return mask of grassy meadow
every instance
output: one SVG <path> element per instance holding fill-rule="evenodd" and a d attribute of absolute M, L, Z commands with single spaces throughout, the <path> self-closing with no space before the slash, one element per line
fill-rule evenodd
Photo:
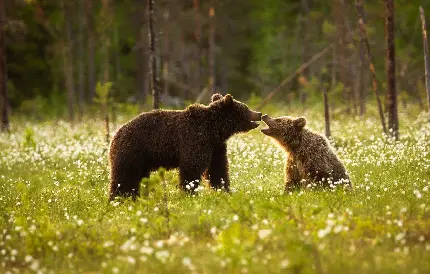
<path fill-rule="evenodd" d="M 362 119 L 335 113 L 332 123 L 333 145 L 349 171 L 354 187 L 353 192 L 345 193 L 340 189 L 322 191 L 308 190 L 283 195 L 285 153 L 258 130 L 232 137 L 228 143 L 232 194 L 211 191 L 205 183 L 197 195 L 190 196 L 176 189 L 177 171 L 154 174 L 149 185 L 149 194 L 135 202 L 130 201 L 107 203 L 108 177 L 107 147 L 102 121 L 87 119 L 73 126 L 63 121 L 34 122 L 27 120 L 13 120 L 12 133 L 0 135 L 0 273 L 298 273 L 430 273 L 430 129 L 424 112 L 400 109 L 400 138 L 398 142 L 383 137 L 377 117 L 372 111 Z M 273 116 L 286 114 L 307 116 L 309 127 L 322 132 L 324 125 L 322 110 L 316 109 L 304 111 L 287 109 L 268 112 Z M 116 127 L 131 117 L 120 116 Z M 163 196 L 163 181 L 167 186 L 166 200 Z"/>

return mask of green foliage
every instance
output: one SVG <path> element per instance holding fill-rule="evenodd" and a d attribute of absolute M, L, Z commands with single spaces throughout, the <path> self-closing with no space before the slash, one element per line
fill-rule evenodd
<path fill-rule="evenodd" d="M 110 101 L 110 91 L 112 86 L 112 82 L 101 83 L 99 81 L 96 86 L 96 96 L 93 101 L 101 105 L 107 105 Z"/>
<path fill-rule="evenodd" d="M 216 241 L 218 245 L 218 251 L 221 256 L 227 258 L 231 259 L 232 268 L 239 268 L 242 260 L 250 258 L 250 256 L 253 252 L 255 248 L 257 237 L 257 233 L 250 228 L 249 226 L 245 225 L 238 221 L 235 221 L 220 233 L 217 237 Z"/>
<path fill-rule="evenodd" d="M 65 113 L 65 101 L 63 96 L 61 96 L 57 93 L 52 93 L 49 98 L 43 97 L 39 95 L 31 99 L 27 99 L 22 101 L 20 106 L 18 110 L 20 114 L 26 117 L 31 117 L 31 119 L 40 120 L 44 120 L 62 117 Z"/>
<path fill-rule="evenodd" d="M 335 34 L 336 32 L 336 27 L 327 20 L 324 20 L 324 22 L 322 28 L 322 29 L 324 33 L 325 34 L 329 36 L 331 36 Z"/>
<path fill-rule="evenodd" d="M 36 147 L 35 135 L 33 129 L 30 127 L 26 127 L 24 133 L 22 144 L 23 147 L 27 148 L 31 148 L 35 149 Z"/>
<path fill-rule="evenodd" d="M 349 117 L 336 111 L 332 123 L 333 142 L 340 159 L 345 163 L 354 185 L 353 192 L 305 190 L 284 195 L 283 190 L 285 152 L 257 130 L 235 136 L 228 143 L 232 194 L 210 190 L 204 181 L 204 189 L 194 196 L 187 195 L 178 189 L 178 171 L 161 171 L 153 173 L 150 179 L 143 181 L 143 185 L 150 185 L 152 190 L 134 202 L 127 200 L 108 203 L 108 166 L 104 133 L 96 130 L 104 125 L 102 120 L 84 120 L 73 127 L 61 121 L 35 123 L 24 132 L 11 132 L 0 137 L 0 272 L 52 272 L 183 273 L 187 272 L 206 273 L 314 273 L 318 267 L 322 273 L 427 273 L 430 269 L 429 235 L 430 223 L 429 189 L 430 185 L 430 129 L 427 122 L 427 114 L 412 107 L 400 111 L 402 133 L 398 142 L 382 137 L 377 111 L 370 106 L 369 112 L 375 115 L 358 119 Z M 308 119 L 309 128 L 322 132 L 324 126 L 322 106 L 302 111 L 279 104 L 276 109 L 271 105 L 270 115 L 305 115 Z M 167 181 L 167 196 L 171 235 L 168 239 L 162 182 Z M 15 121 L 17 128 L 26 128 L 26 122 Z M 126 116 L 119 115 L 122 123 L 128 120 Z"/>

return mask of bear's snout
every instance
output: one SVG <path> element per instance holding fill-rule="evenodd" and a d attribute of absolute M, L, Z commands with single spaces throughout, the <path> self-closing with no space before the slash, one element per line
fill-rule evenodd
<path fill-rule="evenodd" d="M 250 110 L 250 117 L 251 121 L 261 121 L 262 115 L 262 113 L 261 112 L 257 112 Z"/>
<path fill-rule="evenodd" d="M 266 114 L 262 116 L 262 120 L 267 124 L 268 121 L 272 119 L 271 118 L 269 115 Z"/>

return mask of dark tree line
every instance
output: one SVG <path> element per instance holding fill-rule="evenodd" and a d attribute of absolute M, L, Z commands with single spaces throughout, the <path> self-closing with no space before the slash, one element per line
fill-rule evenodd
<path fill-rule="evenodd" d="M 397 107 L 416 103 L 424 109 L 424 84 L 422 52 L 422 41 L 416 29 L 418 1 L 398 0 L 394 10 L 394 1 L 356 2 L 342 0 L 324 1 L 311 0 L 283 1 L 238 0 L 234 2 L 218 0 L 184 0 L 126 1 L 112 0 L 1 1 L 7 14 L 2 21 L 2 59 L 6 65 L 0 68 L 2 75 L 2 114 L 9 109 L 24 113 L 53 109 L 57 115 L 67 114 L 70 120 L 80 119 L 92 109 L 97 95 L 97 84 L 111 83 L 106 113 L 121 103 L 135 103 L 140 105 L 140 111 L 154 107 L 181 106 L 194 101 L 205 101 L 212 92 L 232 93 L 245 99 L 253 94 L 265 98 L 263 103 L 280 101 L 307 107 L 323 101 L 324 97 L 331 107 L 340 108 L 351 115 L 364 115 L 369 101 L 376 98 L 383 126 L 398 132 Z M 386 14 L 386 25 L 380 23 L 380 14 Z M 153 105 L 149 105 L 150 95 L 155 95 Z M 379 97 L 385 98 L 385 105 Z"/>
<path fill-rule="evenodd" d="M 0 0 L 0 99 L 1 121 L 1 131 L 8 131 L 9 127 L 8 106 L 7 80 L 6 62 L 5 45 L 5 33 L 4 33 L 6 22 L 4 0 Z"/>

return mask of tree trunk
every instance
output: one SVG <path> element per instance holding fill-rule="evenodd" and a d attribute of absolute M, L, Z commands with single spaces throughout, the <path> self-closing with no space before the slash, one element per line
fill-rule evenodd
<path fill-rule="evenodd" d="M 196 50 L 194 60 L 196 68 L 195 73 L 195 81 L 194 88 L 199 92 L 200 92 L 202 88 L 201 83 L 202 67 L 201 60 L 201 32 L 200 11 L 200 0 L 193 0 L 193 7 L 195 15 L 195 33 L 194 31 Z"/>
<path fill-rule="evenodd" d="M 367 56 L 369 63 L 369 69 L 372 76 L 372 86 L 374 91 L 378 106 L 378 109 L 383 130 L 384 133 L 387 134 L 386 124 L 381 102 L 379 95 L 378 89 L 375 69 L 373 63 L 373 59 L 370 51 L 370 47 L 369 43 L 367 39 L 367 35 L 364 20 L 364 16 L 363 5 L 362 0 L 357 0 L 356 2 L 356 6 L 358 14 L 359 19 L 358 21 L 361 34 L 363 40 L 365 44 L 367 52 Z"/>
<path fill-rule="evenodd" d="M 355 115 L 356 114 L 362 115 L 360 113 L 360 98 L 361 90 L 363 89 L 362 74 L 361 66 L 362 68 L 361 49 L 361 42 L 358 42 L 358 45 L 357 50 L 355 54 L 355 63 L 358 64 L 358 69 L 356 72 L 355 79 L 353 97 Z"/>
<path fill-rule="evenodd" d="M 1 132 L 8 132 L 9 130 L 8 104 L 7 81 L 6 59 L 5 36 L 4 32 L 6 23 L 4 0 L 0 0 L 0 94 L 1 126 Z"/>
<path fill-rule="evenodd" d="M 87 40 L 88 51 L 87 55 L 88 77 L 88 96 L 89 96 L 88 100 L 90 103 L 95 96 L 96 77 L 95 79 L 95 33 L 93 13 L 92 0 L 86 0 L 86 17 L 88 41 Z"/>
<path fill-rule="evenodd" d="M 396 81 L 395 58 L 395 45 L 394 22 L 394 0 L 385 0 L 386 16 L 385 22 L 386 32 L 387 53 L 386 58 L 387 89 L 387 100 L 388 122 L 388 126 L 390 130 L 390 133 L 397 141 L 398 137 L 399 124 L 398 117 L 397 102 Z"/>
<path fill-rule="evenodd" d="M 350 113 L 348 98 L 349 89 L 347 81 L 348 75 L 347 71 L 348 69 L 347 60 L 346 41 L 343 40 L 336 48 L 336 65 L 338 77 L 338 81 L 343 84 L 342 96 L 343 98 L 342 105 L 347 105 L 347 112 Z M 336 28 L 338 38 L 339 37 L 343 37 L 346 31 L 345 23 L 343 19 L 343 8 L 341 4 L 341 0 L 333 0 L 332 4 L 333 8 L 332 7 L 333 13 L 334 21 Z"/>
<path fill-rule="evenodd" d="M 430 63 L 428 53 L 428 44 L 426 26 L 424 11 L 422 7 L 420 7 L 420 15 L 422 23 L 422 27 L 423 45 L 424 56 L 425 66 L 425 83 L 427 95 L 428 105 L 428 116 L 429 114 L 428 120 L 430 124 Z"/>
<path fill-rule="evenodd" d="M 331 80 L 331 89 L 333 89 L 335 88 L 337 84 L 336 69 L 336 63 L 337 65 L 336 58 L 336 44 L 333 48 L 332 53 L 332 63 Z"/>
<path fill-rule="evenodd" d="M 347 67 L 346 80 L 348 87 L 346 90 L 347 91 L 344 95 L 345 100 L 347 101 L 348 107 L 347 111 L 350 112 L 350 106 L 352 102 L 355 113 L 357 113 L 358 105 L 358 95 L 357 90 L 352 88 L 354 80 L 357 76 L 357 69 L 356 62 L 352 58 L 348 57 L 353 55 L 352 50 L 351 52 L 349 45 L 353 42 L 352 38 L 351 41 L 345 39 L 346 63 Z M 345 0 L 340 0 L 340 4 L 342 9 L 343 21 L 345 28 L 348 33 L 352 31 L 350 23 L 348 19 L 349 18 L 348 14 L 348 10 L 346 5 Z"/>
<path fill-rule="evenodd" d="M 226 62 L 221 62 L 223 63 L 219 66 L 221 67 L 220 72 L 220 88 L 222 92 L 223 93 L 227 93 L 227 92 L 229 89 L 229 83 L 228 78 L 229 72 L 228 67 L 226 64 Z"/>
<path fill-rule="evenodd" d="M 209 46 L 208 54 L 209 70 L 209 81 L 208 86 L 210 94 L 211 93 L 216 93 L 215 82 L 215 14 L 214 1 L 212 0 L 211 3 L 209 10 L 209 38 L 208 36 L 209 42 L 208 40 Z"/>
<path fill-rule="evenodd" d="M 186 71 L 187 71 L 186 65 L 187 61 L 185 57 L 186 55 L 185 32 L 184 29 L 180 30 L 179 42 L 180 62 L 179 66 L 180 68 L 180 72 L 179 81 L 185 85 L 189 86 L 189 82 L 188 80 Z M 192 96 L 193 100 L 199 94 L 199 90 L 194 94 L 191 89 L 183 89 L 183 98 L 185 98 L 190 99 Z"/>
<path fill-rule="evenodd" d="M 166 96 L 169 94 L 169 83 L 168 79 L 169 67 L 169 61 L 170 57 L 169 52 L 169 25 L 168 27 L 169 21 L 169 11 L 167 7 L 164 13 L 164 20 L 165 18 L 164 26 L 163 57 L 163 66 L 162 70 L 163 76 L 163 95 Z"/>
<path fill-rule="evenodd" d="M 153 98 L 153 108 L 158 109 L 160 105 L 160 98 L 159 85 L 157 76 L 156 61 L 155 37 L 154 26 L 154 0 L 147 0 L 149 16 L 148 15 L 149 21 L 148 25 L 149 29 L 149 35 L 148 37 L 150 49 L 149 61 L 150 67 L 150 84 L 152 92 Z"/>
<path fill-rule="evenodd" d="M 118 50 L 120 46 L 118 30 L 118 26 L 114 24 L 113 29 L 113 38 L 114 42 L 113 43 L 116 50 L 112 51 L 114 52 L 114 62 L 115 66 L 114 73 L 114 78 L 115 86 L 118 87 L 120 84 L 121 86 L 122 72 L 120 60 L 120 51 Z M 110 108 L 111 114 L 111 119 L 114 129 L 116 126 L 116 122 L 117 118 L 116 111 L 116 103 L 115 99 L 117 94 L 116 95 L 115 91 L 120 91 L 120 88 L 115 88 L 111 90 L 111 104 Z M 114 10 L 110 16 L 114 16 L 115 12 Z"/>
<path fill-rule="evenodd" d="M 136 20 L 137 24 L 136 41 L 136 56 L 137 68 L 136 81 L 137 91 L 136 98 L 139 104 L 140 111 L 142 111 L 142 107 L 146 100 L 146 97 L 149 92 L 148 89 L 148 71 L 149 67 L 148 62 L 148 55 L 147 51 L 148 47 L 148 42 L 147 31 L 145 28 L 145 21 L 147 20 L 148 16 L 147 10 L 140 0 L 136 0 Z"/>
<path fill-rule="evenodd" d="M 325 126 L 325 134 L 328 139 L 331 135 L 330 128 L 330 115 L 329 110 L 328 93 L 328 89 L 327 85 L 324 84 L 323 87 L 323 94 L 324 108 Z"/>
<path fill-rule="evenodd" d="M 77 15 L 79 23 L 78 44 L 78 108 L 79 120 L 81 120 L 83 116 L 83 107 L 85 95 L 85 81 L 84 58 L 84 21 L 79 18 L 85 11 L 84 6 L 84 0 L 79 0 L 79 11 Z"/>
<path fill-rule="evenodd" d="M 302 13 L 301 20 L 301 29 L 300 33 L 301 37 L 302 44 L 301 42 L 302 50 L 302 63 L 306 63 L 309 59 L 309 43 L 308 39 L 309 35 L 308 36 L 309 29 L 308 31 L 309 17 L 309 0 L 301 0 L 301 9 Z M 299 95 L 302 106 L 305 106 L 307 100 L 306 87 L 305 88 L 304 86 L 300 88 Z M 309 80 L 309 68 L 307 68 L 302 72 L 302 76 L 307 80 Z"/>
<path fill-rule="evenodd" d="M 336 53 L 337 44 L 333 46 L 332 55 L 332 64 L 331 77 L 331 81 L 330 86 L 332 91 L 334 91 L 337 85 L 337 74 L 336 76 L 337 70 Z M 331 105 L 332 109 L 336 108 L 335 107 L 335 105 L 333 101 L 332 100 Z"/>
<path fill-rule="evenodd" d="M 358 51 L 358 71 L 356 79 L 358 92 L 359 116 L 363 116 L 365 114 L 366 110 L 366 90 L 364 87 L 364 74 L 365 60 L 364 43 L 363 39 L 359 42 Z"/>
<path fill-rule="evenodd" d="M 65 32 L 66 36 L 62 43 L 63 59 L 63 70 L 65 82 L 65 85 L 67 93 L 67 100 L 69 121 L 73 123 L 75 114 L 74 115 L 75 96 L 74 83 L 73 72 L 72 49 L 71 50 L 72 44 L 72 34 L 71 23 L 70 8 L 69 4 L 64 3 L 63 9 L 64 15 L 64 22 Z"/>
<path fill-rule="evenodd" d="M 102 43 L 104 48 L 103 57 L 103 69 L 102 84 L 107 85 L 109 81 L 109 65 L 110 67 L 109 57 L 110 37 L 109 32 L 111 28 L 111 17 L 109 3 L 110 0 L 102 0 L 102 31 L 101 29 L 102 35 Z M 106 133 L 106 142 L 109 143 L 110 141 L 109 113 L 109 92 L 103 103 L 103 109 L 105 125 Z"/>

